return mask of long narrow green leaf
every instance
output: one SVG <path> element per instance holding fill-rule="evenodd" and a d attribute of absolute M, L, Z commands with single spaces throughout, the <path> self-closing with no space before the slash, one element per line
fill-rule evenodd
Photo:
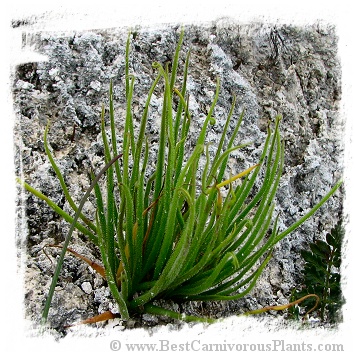
<path fill-rule="evenodd" d="M 337 182 L 325 196 L 320 200 L 318 204 L 317 204 L 300 219 L 292 225 L 287 229 L 280 233 L 277 237 L 275 243 L 279 241 L 292 232 L 296 229 L 314 214 L 318 209 L 324 205 L 335 192 L 339 189 L 343 182 L 343 180 L 342 179 Z"/>
<path fill-rule="evenodd" d="M 143 143 L 145 135 L 149 109 L 150 104 L 153 93 L 158 83 L 161 78 L 161 74 L 159 73 L 157 77 L 153 83 L 149 91 L 145 105 L 143 114 L 142 116 L 140 128 L 137 141 L 136 154 L 135 153 L 134 163 L 132 171 L 132 184 L 138 180 L 138 174 L 140 166 L 140 159 L 141 161 Z"/>
<path fill-rule="evenodd" d="M 113 83 L 111 79 L 110 83 L 109 94 L 109 108 L 110 122 L 111 136 L 112 146 L 113 156 L 117 156 L 118 155 L 117 142 L 115 125 L 114 112 L 114 108 L 113 87 Z M 117 180 L 117 182 L 122 182 L 122 176 L 118 161 L 116 161 L 115 164 L 115 168 Z"/>
<path fill-rule="evenodd" d="M 190 234 L 194 224 L 194 220 L 195 216 L 193 208 L 185 229 L 174 250 L 172 254 L 166 264 L 158 279 L 154 285 L 149 291 L 144 294 L 133 300 L 131 306 L 135 308 L 141 305 L 143 305 L 152 300 L 159 294 L 169 287 L 169 285 L 174 282 L 175 278 L 179 276 L 179 273 L 182 268 L 188 249 L 188 242 L 190 238 Z M 183 189 L 180 190 L 188 197 L 188 193 Z"/>
<path fill-rule="evenodd" d="M 65 181 L 61 173 L 54 160 L 48 145 L 48 138 L 47 140 L 50 125 L 50 121 L 48 121 L 44 134 L 44 146 L 46 154 L 56 175 L 59 180 L 61 186 L 66 199 L 74 211 L 75 212 L 76 212 L 78 208 L 72 199 L 68 189 L 65 183 Z M 89 228 L 95 232 L 96 232 L 96 227 L 82 212 L 80 215 L 80 219 L 86 224 L 87 224 Z"/>
<path fill-rule="evenodd" d="M 183 41 L 184 34 L 184 30 L 182 29 L 180 33 L 179 41 L 178 42 L 175 52 L 175 54 L 172 66 L 171 75 L 170 85 L 171 91 L 172 91 L 175 85 L 175 83 L 177 72 L 179 57 L 180 52 Z"/>
<path fill-rule="evenodd" d="M 29 192 L 48 204 L 49 208 L 50 207 L 59 215 L 66 221 L 71 224 L 74 220 L 73 217 L 63 210 L 51 200 L 49 198 L 39 191 L 33 188 L 33 187 L 17 178 L 16 181 L 21 185 Z M 78 222 L 75 223 L 75 228 L 77 229 L 86 236 L 90 238 L 93 243 L 97 244 L 97 238 L 95 234 L 94 234 L 88 229 L 84 226 Z"/>
<path fill-rule="evenodd" d="M 63 244 L 63 248 L 60 255 L 51 283 L 44 309 L 42 316 L 43 324 L 47 321 L 49 311 L 54 292 L 60 273 L 64 259 L 65 254 L 67 249 L 73 232 L 76 226 L 79 216 L 84 205 L 91 192 L 101 177 L 107 170 L 111 166 L 112 166 L 117 159 L 122 156 L 121 154 L 115 157 L 108 163 L 104 166 L 98 174 L 81 200 L 70 227 L 69 231 Z M 128 318 L 128 313 L 126 314 L 124 310 L 123 314 L 124 318 Z"/>
<path fill-rule="evenodd" d="M 106 279 L 112 294 L 118 304 L 121 315 L 123 319 L 129 319 L 129 313 L 126 301 L 125 300 L 119 291 L 116 282 L 116 277 L 113 272 L 113 268 L 111 264 L 110 259 L 105 248 L 104 238 L 101 231 L 98 228 L 99 245 L 103 262 L 105 267 Z"/>
<path fill-rule="evenodd" d="M 96 209 L 98 220 L 100 224 L 100 230 L 104 237 L 106 237 L 106 218 L 104 206 L 103 198 L 100 186 L 97 183 L 94 188 L 95 195 L 96 199 Z M 91 177 L 92 181 L 96 178 L 95 177 L 93 173 L 91 173 Z M 98 246 L 98 241 L 96 243 Z"/>
<path fill-rule="evenodd" d="M 118 261 L 115 252 L 115 240 L 114 236 L 115 228 L 115 224 L 114 219 L 116 206 L 115 208 L 114 187 L 114 176 L 113 167 L 108 167 L 106 174 L 106 208 L 105 231 L 104 240 L 105 246 L 107 250 L 107 255 L 112 273 L 114 275 L 118 268 Z M 105 112 L 104 107 L 102 107 L 101 124 L 101 130 L 103 142 L 104 143 L 105 161 L 106 163 L 111 160 L 111 154 L 107 136 L 105 130 L 105 125 L 104 116 Z"/>
<path fill-rule="evenodd" d="M 214 295 L 207 292 L 206 294 L 201 294 L 194 296 L 189 295 L 188 298 L 190 300 L 198 300 L 202 301 L 211 300 L 237 300 L 243 297 L 249 293 L 254 287 L 259 277 L 263 271 L 265 267 L 271 258 L 271 254 L 270 253 L 260 266 L 252 275 L 245 279 L 245 280 L 240 286 L 233 289 L 234 291 L 241 287 L 246 285 L 250 282 L 249 286 L 242 291 L 241 293 L 232 295 L 223 295 L 218 294 Z"/>
<path fill-rule="evenodd" d="M 169 257 L 171 253 L 171 249 L 173 242 L 173 234 L 175 227 L 176 213 L 179 196 L 179 190 L 175 189 L 170 203 L 169 201 L 169 210 L 167 216 L 167 222 L 169 223 L 165 229 L 164 240 L 161 247 L 160 252 L 158 259 L 155 264 L 155 278 L 158 277 L 166 261 Z M 203 146 L 198 146 L 194 151 L 180 175 L 176 187 L 177 189 L 183 188 L 183 184 L 186 173 L 189 169 L 189 168 L 197 163 L 198 159 L 201 154 L 203 150 Z"/>

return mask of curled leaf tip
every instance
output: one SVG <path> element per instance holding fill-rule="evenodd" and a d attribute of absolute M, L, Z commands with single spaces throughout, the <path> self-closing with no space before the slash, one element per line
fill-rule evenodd
<path fill-rule="evenodd" d="M 257 167 L 261 165 L 259 164 L 255 164 L 257 165 L 254 165 L 240 173 L 216 185 L 217 188 L 220 188 L 229 184 L 246 175 L 256 168 Z"/>

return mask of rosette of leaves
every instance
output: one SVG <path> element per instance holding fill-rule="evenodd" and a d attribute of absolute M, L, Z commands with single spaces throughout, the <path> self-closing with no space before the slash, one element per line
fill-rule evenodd
<path fill-rule="evenodd" d="M 340 220 L 329 234 L 327 232 L 325 241 L 321 240 L 317 240 L 309 245 L 309 249 L 300 251 L 305 263 L 303 273 L 303 280 L 302 285 L 304 288 L 299 291 L 294 291 L 293 298 L 297 299 L 308 294 L 316 294 L 319 298 L 319 302 L 315 312 L 319 317 L 323 321 L 327 320 L 333 323 L 340 319 L 340 311 L 344 301 L 341 289 L 341 275 L 340 271 L 341 265 L 341 248 L 344 235 L 344 230 Z M 299 314 L 299 307 L 293 307 L 291 312 L 296 318 Z M 305 306 L 311 308 L 311 302 L 306 301 Z"/>
<path fill-rule="evenodd" d="M 101 125 L 105 159 L 102 170 L 96 175 L 92 175 L 92 183 L 77 207 L 52 155 L 47 138 L 49 126 L 45 130 L 44 144 L 46 153 L 61 184 L 65 196 L 73 212 L 65 212 L 46 196 L 29 185 L 19 180 L 26 189 L 43 200 L 70 224 L 69 232 L 61 246 L 62 250 L 55 270 L 43 313 L 43 321 L 47 320 L 52 299 L 66 252 L 70 252 L 88 263 L 105 278 L 119 309 L 119 316 L 124 320 L 136 313 L 162 314 L 179 319 L 200 321 L 198 317 L 181 315 L 156 305 L 156 300 L 169 299 L 182 301 L 231 300 L 239 299 L 250 292 L 271 257 L 272 249 L 280 240 L 296 229 L 319 209 L 341 185 L 341 180 L 304 216 L 281 233 L 277 227 L 277 219 L 273 220 L 274 214 L 274 199 L 283 170 L 284 160 L 284 146 L 279 132 L 280 115 L 269 126 L 264 147 L 258 162 L 239 173 L 227 173 L 229 154 L 244 147 L 247 143 L 234 144 L 243 118 L 243 111 L 234 127 L 230 125 L 236 101 L 234 97 L 219 141 L 213 151 L 205 141 L 209 128 L 215 121 L 213 114 L 219 95 L 220 83 L 218 77 L 215 94 L 200 132 L 194 140 L 193 152 L 186 153 L 186 142 L 190 140 L 189 129 L 192 118 L 189 111 L 189 99 L 187 84 L 189 52 L 186 57 L 182 76 L 178 76 L 179 55 L 183 40 L 182 31 L 171 66 L 164 67 L 158 63 L 153 63 L 157 76 L 148 92 L 138 131 L 134 130 L 132 107 L 135 77 L 130 74 L 129 55 L 130 37 L 127 41 L 126 54 L 126 116 L 122 144 L 118 145 L 115 123 L 112 82 L 109 93 L 109 118 L 104 117 L 106 109 L 102 108 Z M 145 133 L 152 95 L 159 87 L 158 82 L 163 82 L 163 105 L 161 116 L 159 144 L 157 154 L 153 156 Z M 68 247 L 75 228 L 100 248 L 102 261 L 94 264 Z M 96 198 L 96 219 L 92 222 L 81 211 L 92 190 Z M 147 166 L 154 168 L 152 175 L 147 174 Z M 114 316 L 109 312 L 101 319 L 106 319 Z M 109 123 L 109 134 L 106 133 L 106 122 Z"/>

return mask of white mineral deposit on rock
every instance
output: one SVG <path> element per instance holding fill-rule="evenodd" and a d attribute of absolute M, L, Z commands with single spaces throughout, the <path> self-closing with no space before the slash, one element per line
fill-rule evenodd
<path fill-rule="evenodd" d="M 91 285 L 90 282 L 83 282 L 81 285 L 82 290 L 87 294 L 91 294 L 93 290 Z"/>

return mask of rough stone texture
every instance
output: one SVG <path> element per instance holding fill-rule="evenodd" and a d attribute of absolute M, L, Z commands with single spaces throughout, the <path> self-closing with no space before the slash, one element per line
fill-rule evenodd
<path fill-rule="evenodd" d="M 215 110 L 216 124 L 209 132 L 208 141 L 217 142 L 230 106 L 233 92 L 237 94 L 237 106 L 231 123 L 234 127 L 242 108 L 246 110 L 245 118 L 238 138 L 239 142 L 253 142 L 252 146 L 233 154 L 230 163 L 230 171 L 235 172 L 257 162 L 266 133 L 266 123 L 278 113 L 283 115 L 281 128 L 286 150 L 285 170 L 277 197 L 277 211 L 281 230 L 289 226 L 319 200 L 342 175 L 342 136 L 343 124 L 338 112 L 341 95 L 341 69 L 337 54 L 337 37 L 334 27 L 317 25 L 304 27 L 266 25 L 259 23 L 240 25 L 224 19 L 204 26 L 186 26 L 181 58 L 181 66 L 189 48 L 191 52 L 190 74 L 188 82 L 191 110 L 193 114 L 192 134 L 198 130 L 207 112 L 214 94 L 216 77 L 220 75 L 222 87 L 219 100 Z M 17 174 L 48 196 L 62 208 L 70 211 L 55 175 L 44 153 L 43 134 L 47 119 L 51 120 L 49 139 L 57 163 L 67 181 L 74 199 L 78 202 L 89 185 L 88 172 L 91 166 L 97 171 L 103 164 L 103 151 L 99 123 L 102 102 L 107 105 L 109 80 L 113 78 L 117 128 L 123 128 L 125 107 L 124 64 L 126 29 L 101 30 L 78 33 L 36 33 L 31 40 L 38 51 L 48 56 L 48 62 L 30 63 L 19 66 L 13 80 L 14 109 L 17 116 L 14 139 Z M 225 316 L 271 304 L 282 304 L 288 300 L 292 288 L 297 285 L 302 264 L 299 251 L 316 238 L 322 238 L 341 216 L 343 192 L 338 192 L 316 215 L 277 246 L 272 260 L 252 293 L 241 301 L 226 303 L 190 303 L 174 307 L 188 313 L 196 313 L 215 316 Z M 25 317 L 38 323 L 59 250 L 45 245 L 61 242 L 69 228 L 46 204 L 19 189 L 18 204 L 18 244 L 24 257 Z M 50 314 L 53 329 L 115 307 L 108 290 L 99 276 L 73 256 L 67 255 Z M 131 71 L 136 77 L 133 110 L 135 119 L 139 121 L 147 94 L 154 77 L 153 61 L 165 63 L 172 59 L 179 34 L 179 26 L 167 26 L 159 28 L 137 28 L 133 34 L 130 57 Z M 163 100 L 157 93 L 153 96 L 148 129 L 148 134 L 153 144 L 156 140 L 159 129 L 158 119 Z M 99 261 L 99 251 L 79 235 L 74 235 L 72 247 L 78 252 L 94 260 Z M 126 326 L 163 324 L 165 320 L 144 315 Z M 84 207 L 87 214 L 93 218 L 94 206 L 89 204 Z"/>

